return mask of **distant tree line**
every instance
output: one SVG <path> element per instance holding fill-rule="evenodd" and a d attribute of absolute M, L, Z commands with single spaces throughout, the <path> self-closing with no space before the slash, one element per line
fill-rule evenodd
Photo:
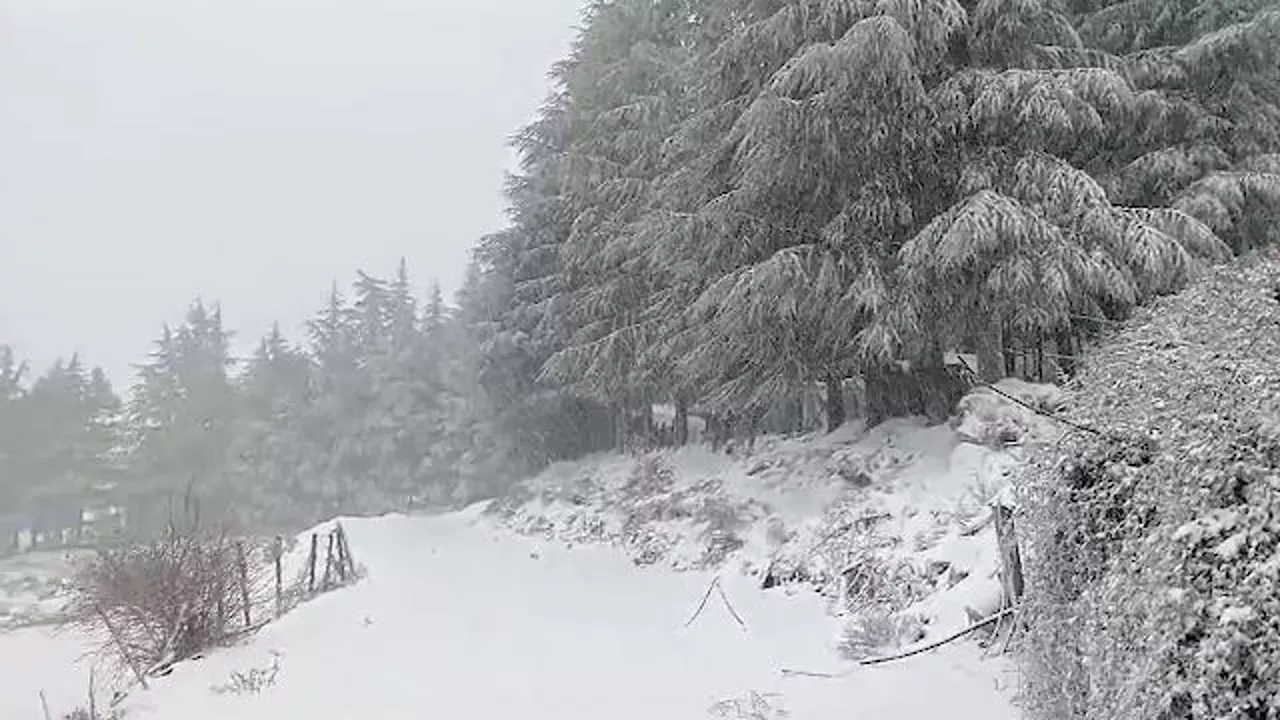
<path fill-rule="evenodd" d="M 448 504 L 483 496 L 500 471 L 486 449 L 476 380 L 476 364 L 466 330 L 435 287 L 425 299 L 415 296 L 404 264 L 391 280 L 360 273 L 348 297 L 334 287 L 327 303 L 308 324 L 306 341 L 294 344 L 277 327 L 260 340 L 253 355 L 240 361 L 231 355 L 231 337 L 216 306 L 193 302 L 181 323 L 165 327 L 124 400 L 115 393 L 102 370 L 86 368 L 78 357 L 57 362 L 34 379 L 9 347 L 0 347 L 0 508 L 30 511 L 44 500 L 99 494 L 128 511 L 133 521 L 152 531 L 174 518 L 201 511 L 209 519 L 231 517 L 255 527 L 299 527 L 338 513 L 378 512 L 421 504 Z"/>

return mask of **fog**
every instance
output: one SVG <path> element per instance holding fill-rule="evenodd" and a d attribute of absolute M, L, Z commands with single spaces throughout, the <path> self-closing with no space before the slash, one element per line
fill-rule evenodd
<path fill-rule="evenodd" d="M 220 302 L 243 350 L 277 319 L 290 331 L 319 305 L 332 281 L 348 282 L 358 267 L 388 275 L 403 255 L 421 286 L 436 278 L 450 294 L 461 281 L 470 245 L 504 222 L 500 184 L 512 158 L 504 140 L 534 112 L 547 90 L 546 70 L 564 51 L 577 18 L 577 0 L 305 0 L 7 0 L 0 4 L 0 323 L 0 335 L 38 368 L 76 350 L 109 369 L 118 386 L 125 383 L 165 321 L 177 321 L 194 296 Z"/>

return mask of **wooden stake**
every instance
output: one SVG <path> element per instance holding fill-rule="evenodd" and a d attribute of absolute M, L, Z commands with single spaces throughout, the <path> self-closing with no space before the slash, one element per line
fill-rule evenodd
<path fill-rule="evenodd" d="M 353 556 L 350 548 L 349 539 L 345 532 L 345 528 L 339 524 L 338 528 L 341 551 L 341 556 L 345 565 L 344 573 L 348 579 L 354 579 L 356 574 L 356 568 Z"/>
<path fill-rule="evenodd" d="M 313 532 L 311 536 L 310 545 L 310 550 L 308 564 L 308 593 L 314 593 L 315 587 L 317 554 L 318 534 Z"/>
<path fill-rule="evenodd" d="M 330 588 L 335 543 L 336 534 L 331 530 L 328 535 L 328 539 L 326 555 L 326 560 L 322 585 L 325 590 Z"/>
<path fill-rule="evenodd" d="M 283 574 L 282 570 L 283 538 L 277 535 L 274 541 L 273 548 L 273 558 L 275 574 L 275 589 L 276 611 L 277 618 L 283 614 Z"/>
<path fill-rule="evenodd" d="M 40 690 L 39 695 L 45 720 L 52 720 L 52 716 L 50 710 L 44 690 Z"/>
<path fill-rule="evenodd" d="M 999 498 L 993 505 L 993 513 L 1002 566 L 1001 571 L 1001 579 L 1007 605 L 1016 605 L 1022 597 L 1025 585 L 1012 508 Z"/>
<path fill-rule="evenodd" d="M 339 582 L 345 584 L 347 581 L 347 566 L 345 554 L 345 545 L 342 527 L 339 523 L 334 530 L 336 541 L 336 571 Z"/>
<path fill-rule="evenodd" d="M 248 585 L 248 575 L 247 562 L 243 542 L 237 542 L 237 563 L 239 578 L 241 599 L 243 611 L 243 616 L 245 627 L 249 627 L 252 624 L 249 592 Z"/>

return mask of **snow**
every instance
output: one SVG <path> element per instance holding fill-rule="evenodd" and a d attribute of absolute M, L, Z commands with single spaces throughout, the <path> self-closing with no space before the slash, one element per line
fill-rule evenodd
<path fill-rule="evenodd" d="M 80 551 L 41 551 L 0 558 L 0 630 L 27 625 L 49 622 L 58 618 L 62 609 L 61 588 L 60 578 L 65 574 Z"/>
<path fill-rule="evenodd" d="M 606 455 L 556 466 L 528 482 L 514 498 L 443 515 L 343 519 L 353 552 L 367 574 L 358 584 L 307 601 L 242 643 L 177 666 L 146 689 L 133 688 L 123 703 L 128 718 L 423 718 L 619 718 L 789 717 L 804 720 L 853 717 L 934 718 L 941 716 L 990 720 L 1016 717 L 1016 671 L 1009 657 L 987 657 L 974 641 L 965 639 L 899 662 L 860 667 L 836 652 L 842 633 L 860 612 L 838 601 L 842 564 L 873 558 L 877 568 L 893 568 L 880 592 L 895 599 L 894 613 L 921 619 L 928 639 L 966 627 L 970 614 L 998 603 L 998 555 L 990 528 L 972 535 L 961 531 L 1007 490 L 1023 448 L 974 445 L 947 425 L 928 427 L 920 420 L 896 420 L 868 431 L 854 425 L 830 435 L 759 439 L 754 453 L 732 457 L 693 447 L 663 457 L 670 487 L 646 498 L 626 494 L 637 460 Z M 84 704 L 87 673 L 81 638 L 32 627 L 0 636 L 0 718 L 40 718 L 38 692 L 44 689 L 56 714 Z M 810 581 L 762 591 L 764 573 L 786 562 Z M 707 553 L 726 533 L 736 539 L 726 554 Z M 725 594 L 713 592 L 691 623 L 690 618 L 715 578 Z M 255 692 L 230 688 L 272 677 Z"/>

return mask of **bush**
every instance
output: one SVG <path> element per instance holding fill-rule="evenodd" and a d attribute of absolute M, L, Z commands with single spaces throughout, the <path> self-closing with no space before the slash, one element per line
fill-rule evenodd
<path fill-rule="evenodd" d="M 876 652 L 888 648 L 896 648 L 922 639 L 925 635 L 925 623 L 920 616 L 908 613 L 896 613 L 886 607 L 869 607 L 858 612 L 846 626 L 837 649 L 844 658 L 856 662 L 872 657 Z"/>
<path fill-rule="evenodd" d="M 1056 453 L 1037 462 L 1028 512 L 1028 595 L 1024 605 L 1029 623 L 1024 696 L 1030 717 L 1045 720 L 1074 718 L 1247 719 L 1280 717 L 1280 599 L 1275 590 L 1280 574 L 1280 374 L 1280 306 L 1268 291 L 1279 273 L 1274 265 L 1254 262 L 1220 272 L 1180 296 L 1166 300 L 1141 322 L 1121 333 L 1087 361 L 1068 413 L 1071 420 L 1105 430 L 1102 437 L 1080 432 L 1067 437 Z"/>
<path fill-rule="evenodd" d="M 117 709 L 109 709 L 105 715 L 85 708 L 77 708 L 63 715 L 61 720 L 123 720 L 124 716 L 123 712 Z"/>
<path fill-rule="evenodd" d="M 273 652 L 272 663 L 267 666 L 250 668 L 246 671 L 233 671 L 227 682 L 212 687 L 210 691 L 220 695 L 230 694 L 234 695 L 261 694 L 264 690 L 274 686 L 280 670 L 280 653 Z"/>
<path fill-rule="evenodd" d="M 666 455 L 658 452 L 648 452 L 638 457 L 624 488 L 624 494 L 631 498 L 641 497 L 649 498 L 670 492 L 674 488 L 675 474 Z"/>
<path fill-rule="evenodd" d="M 254 611 L 264 598 L 270 567 L 264 554 L 222 532 L 197 530 L 171 531 L 157 541 L 99 553 L 75 572 L 70 586 L 69 621 L 90 633 L 100 644 L 100 651 L 115 663 L 115 669 L 146 675 L 195 655 L 254 625 Z"/>
<path fill-rule="evenodd" d="M 781 696 L 774 693 L 764 694 L 752 691 L 743 697 L 730 698 L 718 702 L 711 706 L 708 713 L 711 717 L 727 720 L 779 720 L 789 717 L 790 713 L 780 705 Z"/>

